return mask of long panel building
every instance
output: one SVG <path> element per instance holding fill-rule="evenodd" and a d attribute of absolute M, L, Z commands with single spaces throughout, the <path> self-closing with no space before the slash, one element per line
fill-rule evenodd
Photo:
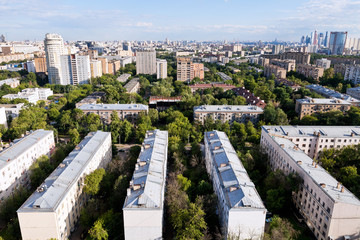
<path fill-rule="evenodd" d="M 42 240 L 53 239 L 63 240 L 69 237 L 79 219 L 81 209 L 87 201 L 87 196 L 83 191 L 84 181 L 86 176 L 98 168 L 104 168 L 110 162 L 112 157 L 111 138 L 111 134 L 107 132 L 98 131 L 89 133 L 75 148 L 26 201 L 17 211 L 22 237 L 27 240 L 32 239 Z"/>
<path fill-rule="evenodd" d="M 360 127 L 356 126 L 262 126 L 261 147 L 263 151 L 267 153 L 270 165 L 274 170 L 279 169 L 287 173 L 297 173 L 302 179 L 302 183 L 298 192 L 293 194 L 293 200 L 295 205 L 318 240 L 360 239 L 360 200 L 313 160 L 322 149 L 333 148 L 339 149 L 344 146 L 352 145 L 360 143 Z"/>
<path fill-rule="evenodd" d="M 21 139 L 15 140 L 10 147 L 3 149 L 0 153 L 0 204 L 5 199 L 10 196 L 15 189 L 21 185 L 25 185 L 29 183 L 29 176 L 28 172 L 30 167 L 37 159 L 43 155 L 51 156 L 50 155 L 51 150 L 55 147 L 53 131 L 49 131 L 40 129 L 33 132 Z"/>
<path fill-rule="evenodd" d="M 165 185 L 166 181 L 168 141 L 168 131 L 152 130 L 154 131 L 147 131 L 144 141 L 142 145 L 140 154 L 137 160 L 134 173 L 130 183 L 130 188 L 127 189 L 127 195 L 123 207 L 124 226 L 125 238 L 130 240 L 133 239 L 162 239 L 164 200 Z"/>
<path fill-rule="evenodd" d="M 249 177 L 237 154 L 225 133 L 218 131 L 206 132 L 204 137 L 206 166 L 207 171 L 213 183 L 214 191 L 218 198 L 218 210 L 220 221 L 224 235 L 228 237 L 232 235 L 240 235 L 240 239 L 262 239 L 264 231 L 265 223 L 266 210 L 254 184 Z"/>

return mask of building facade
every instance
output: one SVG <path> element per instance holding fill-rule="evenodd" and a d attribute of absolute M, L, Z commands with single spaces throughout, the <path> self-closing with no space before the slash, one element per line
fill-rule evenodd
<path fill-rule="evenodd" d="M 269 78 L 270 77 L 274 74 L 275 78 L 286 78 L 286 69 L 283 68 L 275 65 L 269 64 L 264 66 L 264 75 Z"/>
<path fill-rule="evenodd" d="M 102 64 L 100 60 L 91 60 L 90 63 L 91 76 L 92 78 L 101 77 L 102 75 Z"/>
<path fill-rule="evenodd" d="M 153 75 L 151 74 L 156 74 L 156 51 L 137 51 L 136 54 L 136 73 L 139 74 L 148 74 Z"/>
<path fill-rule="evenodd" d="M 245 123 L 249 121 L 254 122 L 258 122 L 260 115 L 264 112 L 261 108 L 256 106 L 238 105 L 204 105 L 200 106 L 194 106 L 194 120 L 202 123 L 203 125 L 207 118 L 212 118 L 214 121 L 219 120 L 222 122 L 229 122 L 230 124 L 234 122 Z"/>
<path fill-rule="evenodd" d="M 347 94 L 357 99 L 360 99 L 360 87 L 356 87 L 354 88 L 347 88 L 346 91 Z"/>
<path fill-rule="evenodd" d="M 330 38 L 329 47 L 332 55 L 343 55 L 346 43 L 347 36 L 347 32 L 331 32 L 330 34 Z"/>
<path fill-rule="evenodd" d="M 263 126 L 261 137 L 261 148 L 263 152 L 267 153 L 270 165 L 273 170 L 280 169 L 286 174 L 293 173 L 297 173 L 302 180 L 298 191 L 293 193 L 293 201 L 297 209 L 304 217 L 307 224 L 318 240 L 322 240 L 359 239 L 360 213 L 360 200 L 355 196 L 316 162 L 312 159 L 323 149 L 330 148 L 339 148 L 350 145 L 358 144 L 360 140 L 360 128 L 351 126 Z"/>
<path fill-rule="evenodd" d="M 296 102 L 295 110 L 299 115 L 300 119 L 307 115 L 310 115 L 314 113 L 327 112 L 335 110 L 338 110 L 344 112 L 350 110 L 351 105 L 352 104 L 346 101 L 334 98 L 330 99 L 317 98 L 313 98 L 307 97 L 308 98 L 301 99 L 297 99 Z"/>
<path fill-rule="evenodd" d="M 264 233 L 266 210 L 254 184 L 249 177 L 237 154 L 225 133 L 216 131 L 206 132 L 204 137 L 205 149 L 205 162 L 207 171 L 213 184 L 213 188 L 218 200 L 217 208 L 221 226 L 224 234 L 228 239 L 232 239 L 231 236 L 240 236 L 239 240 L 251 239 L 258 240 L 262 239 Z"/>
<path fill-rule="evenodd" d="M 91 75 L 90 60 L 89 56 L 87 55 L 72 54 L 68 55 L 64 55 L 60 56 L 61 62 L 61 68 L 62 66 L 61 73 L 63 82 L 66 86 L 68 84 L 75 85 L 82 84 L 86 84 L 90 82 Z"/>
<path fill-rule="evenodd" d="M 285 69 L 287 72 L 291 71 L 295 71 L 296 65 L 296 61 L 293 59 L 283 59 L 285 60 L 277 59 L 270 59 L 270 64 L 278 66 Z"/>
<path fill-rule="evenodd" d="M 147 105 L 139 104 L 84 104 L 77 108 L 87 114 L 92 113 L 99 115 L 101 120 L 102 120 L 106 123 L 111 123 L 111 114 L 115 111 L 116 111 L 120 119 L 123 120 L 125 119 L 131 122 L 134 122 L 137 118 L 140 113 L 147 114 L 148 112 L 148 107 Z"/>
<path fill-rule="evenodd" d="M 204 80 L 204 65 L 201 63 L 194 63 L 192 58 L 190 57 L 178 57 L 177 60 L 177 80 L 182 81 L 188 82 L 192 80 L 196 77 L 200 78 L 200 80 Z"/>
<path fill-rule="evenodd" d="M 46 58 L 44 57 L 36 57 L 34 58 L 35 68 L 36 72 L 43 72 L 43 73 L 47 72 L 47 67 Z"/>
<path fill-rule="evenodd" d="M 48 74 L 49 82 L 51 84 L 59 84 L 64 85 L 68 84 L 67 82 L 63 82 L 62 77 L 61 61 L 60 56 L 64 54 L 65 54 L 64 46 L 62 37 L 60 35 L 56 34 L 51 34 L 49 33 L 45 35 L 45 39 L 44 41 L 46 58 Z"/>
<path fill-rule="evenodd" d="M 86 204 L 88 197 L 83 191 L 84 181 L 86 176 L 99 168 L 105 168 L 112 158 L 111 133 L 107 132 L 97 131 L 88 134 L 50 175 L 25 202 L 17 211 L 21 231 L 22 239 L 36 239 L 40 240 L 55 239 L 63 240 L 68 239 L 70 235 L 75 229 L 76 224 L 79 220 L 81 208 Z"/>
<path fill-rule="evenodd" d="M 15 88 L 19 86 L 20 84 L 20 80 L 17 78 L 8 78 L 10 79 L 1 80 L 0 83 L 0 87 L 5 84 L 11 87 L 11 88 Z"/>
<path fill-rule="evenodd" d="M 316 62 L 316 66 L 322 68 L 326 69 L 325 70 L 329 68 L 330 68 L 331 64 L 331 60 L 325 59 L 327 58 L 323 58 L 321 59 L 317 59 Z"/>
<path fill-rule="evenodd" d="M 336 91 L 325 87 L 317 84 L 313 84 L 311 85 L 307 85 L 306 88 L 319 94 L 325 97 L 330 98 L 334 98 L 342 100 L 344 100 L 351 103 L 354 106 L 360 106 L 360 100 L 357 99 L 352 97 L 349 95 L 340 93 Z"/>
<path fill-rule="evenodd" d="M 6 98 L 10 100 L 18 99 L 19 98 L 27 100 L 30 103 L 36 104 L 38 100 L 47 100 L 48 97 L 53 95 L 53 91 L 49 88 L 26 88 L 28 89 L 24 89 L 16 94 L 8 94 L 3 96 L 3 98 Z"/>
<path fill-rule="evenodd" d="M 232 89 L 236 87 L 233 85 L 219 83 L 203 84 L 200 83 L 200 84 L 189 85 L 190 88 L 192 93 L 196 92 L 198 90 L 203 90 L 211 88 L 220 88 L 224 90 L 224 92 Z"/>
<path fill-rule="evenodd" d="M 0 104 L 0 108 L 5 108 L 5 112 L 7 119 L 13 119 L 19 116 L 20 112 L 24 105 L 24 103 L 19 103 L 17 104 Z"/>
<path fill-rule="evenodd" d="M 266 103 L 258 97 L 257 97 L 252 93 L 244 87 L 240 87 L 238 88 L 233 88 L 232 91 L 234 91 L 236 95 L 244 97 L 247 103 L 247 104 L 252 105 L 259 107 L 263 109 L 266 107 Z"/>
<path fill-rule="evenodd" d="M 162 131 L 158 130 L 147 131 L 142 145 L 140 154 L 137 160 L 134 173 L 130 182 L 130 186 L 127 190 L 127 195 L 123 207 L 124 231 L 126 240 L 137 239 L 146 239 L 159 240 L 163 239 L 162 234 L 163 227 L 164 201 L 167 167 L 168 143 L 168 131 Z"/>
<path fill-rule="evenodd" d="M 349 81 L 353 83 L 355 85 L 360 84 L 360 65 L 347 65 L 346 68 L 344 78 L 345 81 Z"/>
<path fill-rule="evenodd" d="M 140 84 L 139 78 L 135 78 L 131 79 L 128 83 L 124 85 L 124 89 L 125 88 L 127 93 L 137 93 L 139 92 L 141 87 Z"/>
<path fill-rule="evenodd" d="M 164 59 L 158 59 L 156 62 L 156 67 L 157 79 L 162 79 L 167 78 L 167 61 Z"/>
<path fill-rule="evenodd" d="M 43 155 L 50 157 L 50 153 L 55 147 L 54 136 L 53 131 L 39 129 L 26 135 L 20 139 L 14 140 L 13 144 L 6 148 L 2 148 L 0 154 L 0 203 L 7 198 L 20 186 L 27 186 L 30 182 L 29 173 L 29 169 L 36 160 Z"/>
<path fill-rule="evenodd" d="M 318 79 L 323 76 L 324 72 L 324 68 L 320 67 L 317 67 L 312 65 L 302 64 L 298 64 L 296 68 L 296 72 L 301 74 L 308 78 L 312 78 L 316 80 L 320 80 Z"/>

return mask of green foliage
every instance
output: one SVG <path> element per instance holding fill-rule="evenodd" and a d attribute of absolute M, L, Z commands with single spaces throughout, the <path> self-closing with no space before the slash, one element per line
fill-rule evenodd
<path fill-rule="evenodd" d="M 31 172 L 30 176 L 31 184 L 32 189 L 34 189 L 40 185 L 52 171 L 54 167 L 53 166 L 50 162 L 49 158 L 46 156 L 44 155 L 42 156 L 36 160 L 36 162 L 32 164 L 32 165 L 30 168 Z"/>
<path fill-rule="evenodd" d="M 153 85 L 151 89 L 151 93 L 153 96 L 157 96 L 170 97 L 174 90 L 172 78 L 168 78 L 164 79 L 161 79 L 160 81 L 153 83 Z"/>
<path fill-rule="evenodd" d="M 299 234 L 300 232 L 294 229 L 292 225 L 287 219 L 283 219 L 276 215 L 272 218 L 268 232 L 265 236 L 265 240 L 275 239 L 280 240 L 295 240 Z"/>
<path fill-rule="evenodd" d="M 76 130 L 78 129 L 72 128 L 74 129 L 70 129 L 68 132 L 69 135 L 72 143 L 75 145 L 77 145 L 80 141 L 80 135 L 78 131 Z"/>
<path fill-rule="evenodd" d="M 90 195 L 95 195 L 99 192 L 100 188 L 100 184 L 105 174 L 105 170 L 102 168 L 98 168 L 100 169 L 97 169 L 85 177 L 85 182 L 84 180 L 85 185 L 83 191 L 84 189 L 84 192 Z"/>
<path fill-rule="evenodd" d="M 94 224 L 92 228 L 89 230 L 89 234 L 92 239 L 97 240 L 107 240 L 108 238 L 108 233 L 104 228 L 104 221 L 102 220 L 97 220 Z"/>
<path fill-rule="evenodd" d="M 187 178 L 185 177 L 181 174 L 180 173 L 177 177 L 177 179 L 180 185 L 182 190 L 186 192 L 191 186 L 191 181 Z"/>

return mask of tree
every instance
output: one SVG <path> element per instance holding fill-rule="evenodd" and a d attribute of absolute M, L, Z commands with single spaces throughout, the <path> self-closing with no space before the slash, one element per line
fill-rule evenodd
<path fill-rule="evenodd" d="M 53 167 L 50 162 L 49 158 L 45 155 L 43 155 L 37 159 L 35 163 L 34 162 L 30 168 L 31 172 L 30 177 L 31 185 L 33 189 L 39 186 L 46 178 L 51 172 L 53 169 Z"/>
<path fill-rule="evenodd" d="M 109 236 L 105 228 L 104 230 L 103 224 L 104 226 L 104 221 L 102 220 L 97 220 L 94 224 L 92 228 L 89 230 L 89 234 L 92 239 L 99 240 L 107 240 Z"/>
<path fill-rule="evenodd" d="M 299 231 L 295 230 L 292 225 L 287 219 L 283 219 L 276 215 L 272 218 L 272 222 L 270 223 L 269 232 L 266 234 L 264 239 L 267 240 L 273 239 L 280 240 L 295 240 L 299 234 Z"/>
<path fill-rule="evenodd" d="M 102 168 L 98 168 L 100 169 L 97 169 L 85 177 L 85 179 L 84 184 L 85 182 L 84 192 L 91 195 L 95 195 L 99 192 L 100 188 L 100 184 L 105 174 L 105 170 Z"/>
<path fill-rule="evenodd" d="M 80 135 L 76 128 L 73 128 L 69 130 L 68 133 L 70 137 L 72 143 L 76 145 L 80 142 Z"/>

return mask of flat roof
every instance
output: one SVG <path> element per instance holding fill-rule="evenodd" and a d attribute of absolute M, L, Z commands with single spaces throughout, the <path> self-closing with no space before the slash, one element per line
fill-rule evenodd
<path fill-rule="evenodd" d="M 306 98 L 302 99 L 297 99 L 296 101 L 300 103 L 318 104 L 323 104 L 340 105 L 350 105 L 352 104 L 348 102 L 340 99 L 332 98 Z"/>
<path fill-rule="evenodd" d="M 78 178 L 83 172 L 84 168 L 90 163 L 94 155 L 102 144 L 110 134 L 109 132 L 98 131 L 89 133 L 62 162 L 45 180 L 39 187 L 43 191 L 35 191 L 25 202 L 19 209 L 17 212 L 31 212 L 54 211 L 72 185 L 76 183 Z"/>
<path fill-rule="evenodd" d="M 0 152 L 0 169 L 2 169 L 6 167 L 10 162 L 26 151 L 34 145 L 41 139 L 45 138 L 54 132 L 51 130 L 47 130 L 39 129 L 35 131 L 24 137 L 20 139 L 15 139 L 12 144 L 14 144 Z"/>
<path fill-rule="evenodd" d="M 147 105 L 139 104 L 85 104 L 79 107 L 77 107 L 81 110 L 91 110 L 95 111 L 102 110 L 140 110 L 146 111 L 148 110 L 148 106 Z"/>
<path fill-rule="evenodd" d="M 231 80 L 232 78 L 226 74 L 222 72 L 217 72 L 216 74 L 220 76 L 224 81 L 227 80 Z"/>
<path fill-rule="evenodd" d="M 251 105 L 203 105 L 199 106 L 195 106 L 194 108 L 194 112 L 242 112 L 259 113 L 263 113 L 263 109 L 259 107 Z"/>
<path fill-rule="evenodd" d="M 126 92 L 130 92 L 139 82 L 139 78 L 135 78 L 131 79 L 128 83 L 124 85 L 124 88 L 128 91 Z"/>
<path fill-rule="evenodd" d="M 210 148 L 211 157 L 213 162 L 212 166 L 216 167 L 216 173 L 220 182 L 221 188 L 229 206 L 232 208 L 252 208 L 265 209 L 262 201 L 256 189 L 254 184 L 249 177 L 237 154 L 225 133 L 217 130 L 205 133 L 205 140 Z"/>
<path fill-rule="evenodd" d="M 168 132 L 157 130 L 147 131 L 141 150 L 140 154 L 137 160 L 136 167 L 130 183 L 130 187 L 123 206 L 124 209 L 145 208 L 163 208 L 164 201 L 163 196 L 165 185 L 167 159 L 168 137 Z"/>
<path fill-rule="evenodd" d="M 306 174 L 314 181 L 317 186 L 329 196 L 335 202 L 341 202 L 356 205 L 360 205 L 360 200 L 352 193 L 344 187 L 344 193 L 341 192 L 341 188 L 337 188 L 338 181 L 333 177 L 323 168 L 319 165 L 316 167 L 312 165 L 313 159 L 309 157 L 306 153 L 300 149 L 296 147 L 295 143 L 288 139 L 282 137 L 272 136 L 272 139 L 280 146 L 283 151 L 287 153 L 290 157 L 303 171 Z M 269 132 L 266 129 L 268 126 L 261 127 L 267 132 Z M 319 185 L 321 184 L 326 184 L 324 188 Z M 301 161 L 302 163 L 298 165 L 297 161 Z"/>
<path fill-rule="evenodd" d="M 120 75 L 117 79 L 118 81 L 123 82 L 127 81 L 127 79 L 132 75 L 130 74 L 124 74 Z"/>
<path fill-rule="evenodd" d="M 345 94 L 342 94 L 334 90 L 321 86 L 317 84 L 314 84 L 310 85 L 306 85 L 306 89 L 307 88 L 314 91 L 327 97 L 332 97 L 348 101 L 349 102 L 360 103 L 360 100 L 354 98 L 349 95 Z"/>

